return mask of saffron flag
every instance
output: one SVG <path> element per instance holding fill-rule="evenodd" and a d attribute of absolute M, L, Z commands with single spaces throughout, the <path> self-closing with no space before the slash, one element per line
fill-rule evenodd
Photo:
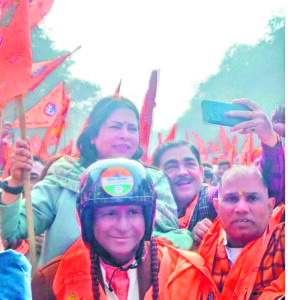
<path fill-rule="evenodd" d="M 189 131 L 187 130 L 185 130 L 185 140 L 188 142 L 190 142 Z"/>
<path fill-rule="evenodd" d="M 30 83 L 29 88 L 30 91 L 34 90 L 48 75 L 62 63 L 64 62 L 66 58 L 70 56 L 73 53 L 68 53 L 54 60 L 45 61 L 34 63 L 32 64 L 31 75 L 31 79 Z"/>
<path fill-rule="evenodd" d="M 70 139 L 69 144 L 65 147 L 60 150 L 60 154 L 67 155 L 72 155 L 73 147 L 73 143 L 74 143 L 73 139 Z"/>
<path fill-rule="evenodd" d="M 230 146 L 230 141 L 227 135 L 223 126 L 220 126 L 219 138 L 222 144 L 223 148 L 223 152 L 227 155 L 230 149 L 231 145 Z"/>
<path fill-rule="evenodd" d="M 2 0 L 0 3 L 0 107 L 4 105 L 7 101 L 16 96 L 25 94 L 28 90 L 31 71 L 32 57 L 30 31 L 28 12 L 28 4 L 29 0 Z"/>
<path fill-rule="evenodd" d="M 32 154 L 37 155 L 38 155 L 39 150 L 41 145 L 41 140 L 38 134 L 35 134 L 32 138 L 30 142 L 30 149 L 32 153 Z"/>
<path fill-rule="evenodd" d="M 158 81 L 158 70 L 153 70 L 150 77 L 148 90 L 147 91 L 144 100 L 140 115 L 140 143 L 142 147 L 144 152 L 142 158 L 141 158 L 143 162 L 147 162 L 148 160 L 148 149 L 149 145 L 150 135 L 152 124 L 152 120 L 153 110 L 156 105 L 155 101 L 157 89 Z"/>
<path fill-rule="evenodd" d="M 56 145 L 59 143 L 62 131 L 64 127 L 65 122 L 65 118 L 67 114 L 70 102 L 70 99 L 65 96 L 64 98 L 65 100 L 62 111 L 58 114 L 53 123 L 47 130 L 44 137 L 43 137 L 38 156 L 42 159 L 48 162 L 50 158 L 48 153 L 47 148 L 52 145 Z"/>
<path fill-rule="evenodd" d="M 50 10 L 53 4 L 54 0 L 29 0 L 29 8 L 30 22 L 30 26 L 31 28 L 37 25 Z"/>
<path fill-rule="evenodd" d="M 114 93 L 114 96 L 118 96 L 120 93 L 121 83 L 121 79 Z"/>
<path fill-rule="evenodd" d="M 239 157 L 238 164 L 249 165 L 253 164 L 252 163 L 252 159 L 251 157 L 254 149 L 253 134 L 254 133 L 249 133 L 251 134 L 246 135 L 243 143 L 241 152 Z"/>
<path fill-rule="evenodd" d="M 62 110 L 66 103 L 64 91 L 64 82 L 60 82 L 51 92 L 43 98 L 29 110 L 25 114 L 26 124 L 26 128 L 32 129 L 37 128 L 46 128 L 50 127 L 56 118 L 56 117 Z M 17 119 L 12 123 L 13 128 L 19 128 L 19 119 Z"/>
<path fill-rule="evenodd" d="M 238 137 L 237 135 L 233 135 L 232 144 L 227 154 L 226 159 L 227 160 L 229 161 L 231 166 L 232 166 L 234 162 L 234 158 L 237 153 L 237 147 Z"/>
<path fill-rule="evenodd" d="M 192 131 L 192 134 L 196 142 L 197 148 L 200 155 L 205 155 L 205 143 L 203 139 L 196 133 Z"/>
<path fill-rule="evenodd" d="M 170 131 L 167 135 L 164 140 L 164 144 L 165 143 L 175 140 L 176 136 L 177 128 L 177 123 L 175 123 L 172 127 Z"/>

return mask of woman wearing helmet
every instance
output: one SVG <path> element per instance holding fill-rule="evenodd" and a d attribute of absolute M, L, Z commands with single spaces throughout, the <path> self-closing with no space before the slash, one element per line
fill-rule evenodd
<path fill-rule="evenodd" d="M 80 233 L 75 216 L 76 202 L 76 195 L 79 184 L 79 179 L 85 168 L 99 159 L 114 157 L 123 157 L 137 159 L 141 157 L 142 151 L 139 145 L 139 113 L 134 104 L 126 98 L 113 96 L 99 100 L 89 115 L 87 126 L 80 136 L 77 143 L 80 154 L 79 160 L 65 157 L 52 164 L 48 171 L 47 176 L 34 187 L 31 194 L 35 232 L 36 236 L 46 230 L 46 235 L 38 265 L 43 265 L 55 257 L 64 253 L 80 235 Z M 153 236 L 163 236 L 177 246 L 189 249 L 192 245 L 191 233 L 187 230 L 179 229 L 177 217 L 177 207 L 172 195 L 169 184 L 163 173 L 152 168 L 148 168 L 156 189 L 157 196 L 156 222 Z M 19 195 L 14 195 L 4 191 L 1 196 L 2 205 L 0 204 L 2 215 L 1 223 L 3 239 L 10 241 L 27 238 L 26 203 L 21 201 Z M 22 169 L 30 170 L 32 161 L 27 143 L 23 141 L 18 141 L 14 152 L 11 158 L 11 178 L 7 180 L 10 187 L 18 187 L 23 185 Z"/>
<path fill-rule="evenodd" d="M 57 263 L 57 267 L 50 265 L 52 269 L 57 269 L 53 284 L 53 293 L 57 299 L 117 299 L 121 300 L 160 299 L 194 299 L 217 299 L 219 295 L 202 258 L 198 254 L 179 249 L 159 239 L 152 238 L 155 214 L 156 196 L 152 180 L 146 169 L 138 161 L 121 158 L 116 158 L 99 161 L 91 165 L 82 175 L 77 205 L 83 235 L 71 246 Z M 34 285 L 35 289 L 41 290 L 37 298 L 48 299 L 43 291 L 48 290 L 44 283 L 45 274 L 49 273 L 49 266 L 41 269 L 42 285 Z M 51 282 L 51 278 L 46 281 Z"/>

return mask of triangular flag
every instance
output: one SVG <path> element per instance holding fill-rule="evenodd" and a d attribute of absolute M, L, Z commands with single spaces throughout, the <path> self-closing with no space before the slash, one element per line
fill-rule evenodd
<path fill-rule="evenodd" d="M 60 154 L 66 155 L 70 155 L 70 156 L 72 155 L 73 147 L 73 143 L 74 143 L 73 139 L 70 139 L 69 144 L 65 147 L 60 150 Z"/>
<path fill-rule="evenodd" d="M 65 122 L 65 118 L 67 114 L 70 102 L 69 98 L 65 97 L 65 102 L 63 105 L 63 109 L 57 116 L 52 125 L 48 128 L 42 141 L 38 156 L 42 159 L 46 161 L 50 159 L 48 153 L 47 148 L 52 145 L 56 145 L 59 143 L 62 131 L 64 127 Z"/>
<path fill-rule="evenodd" d="M 26 128 L 32 129 L 37 128 L 46 128 L 50 127 L 56 118 L 57 115 L 63 110 L 63 106 L 65 106 L 64 82 L 60 82 L 51 92 L 43 98 L 29 110 L 25 114 L 26 124 Z M 13 128 L 19 128 L 19 119 L 16 119 L 13 123 Z"/>
<path fill-rule="evenodd" d="M 140 159 L 144 162 L 148 162 L 148 151 L 152 122 L 153 110 L 156 105 L 155 101 L 157 89 L 159 72 L 157 71 L 159 70 L 153 70 L 150 77 L 148 90 L 147 91 L 144 100 L 140 115 L 140 143 L 142 147 L 144 152 L 142 158 Z"/>
<path fill-rule="evenodd" d="M 35 134 L 32 138 L 30 142 L 30 149 L 32 153 L 32 154 L 37 155 L 38 155 L 39 150 L 41 145 L 41 140 L 38 134 Z"/>
<path fill-rule="evenodd" d="M 252 164 L 252 160 L 251 158 L 254 148 L 253 133 L 249 133 L 251 134 L 246 135 L 243 143 L 241 152 L 238 160 L 238 164 L 248 165 L 248 166 Z"/>
<path fill-rule="evenodd" d="M 54 0 L 29 0 L 29 4 L 30 22 L 30 26 L 31 28 L 37 25 L 50 10 L 53 4 Z"/>
<path fill-rule="evenodd" d="M 230 143 L 230 141 L 227 135 L 223 126 L 220 126 L 219 138 L 222 144 L 223 148 L 223 152 L 227 154 L 228 154 L 229 151 L 231 146 Z"/>
<path fill-rule="evenodd" d="M 7 0 L 5 1 L 0 1 L 0 80 L 0 107 L 6 104 L 4 103 L 13 98 L 13 97 L 27 93 L 29 85 L 31 71 L 32 57 L 30 29 L 28 13 L 28 0 Z"/>
<path fill-rule="evenodd" d="M 185 130 L 185 140 L 188 142 L 190 142 L 189 131 L 187 130 Z"/>
<path fill-rule="evenodd" d="M 195 132 L 192 131 L 192 134 L 196 142 L 197 148 L 200 155 L 205 155 L 205 143 L 203 139 Z"/>
<path fill-rule="evenodd" d="M 164 144 L 165 143 L 175 140 L 176 136 L 177 128 L 177 123 L 175 123 L 172 127 L 170 131 L 167 135 L 164 140 Z"/>
<path fill-rule="evenodd" d="M 114 96 L 119 96 L 120 92 L 121 84 L 121 79 L 114 93 Z"/>
<path fill-rule="evenodd" d="M 48 75 L 62 63 L 66 60 L 65 59 L 71 55 L 71 53 L 68 53 L 54 60 L 45 61 L 33 63 L 31 71 L 31 79 L 30 83 L 29 88 L 30 91 L 34 90 Z"/>

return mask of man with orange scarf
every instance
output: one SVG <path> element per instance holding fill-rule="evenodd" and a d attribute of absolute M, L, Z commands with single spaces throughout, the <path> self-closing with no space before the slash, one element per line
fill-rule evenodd
<path fill-rule="evenodd" d="M 199 254 L 205 258 L 211 270 L 213 279 L 217 285 L 223 300 L 266 299 L 282 299 L 285 293 L 285 275 L 284 271 L 285 261 L 285 250 L 284 243 L 285 223 L 280 222 L 284 208 L 284 203 L 273 212 L 274 204 L 274 198 L 269 198 L 265 181 L 259 171 L 255 167 L 237 166 L 226 171 L 221 180 L 219 188 L 219 198 L 212 200 L 218 215 L 202 241 L 198 250 Z"/>

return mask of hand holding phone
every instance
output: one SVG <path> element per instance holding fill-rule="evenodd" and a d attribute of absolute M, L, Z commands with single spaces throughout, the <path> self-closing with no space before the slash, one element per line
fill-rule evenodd
<path fill-rule="evenodd" d="M 242 122 L 250 120 L 250 118 L 246 118 L 232 117 L 226 116 L 227 111 L 251 111 L 251 109 L 246 106 L 242 104 L 236 103 L 227 103 L 209 100 L 203 100 L 201 104 L 202 110 L 203 121 L 206 122 L 219 125 L 228 126 L 233 126 Z"/>

